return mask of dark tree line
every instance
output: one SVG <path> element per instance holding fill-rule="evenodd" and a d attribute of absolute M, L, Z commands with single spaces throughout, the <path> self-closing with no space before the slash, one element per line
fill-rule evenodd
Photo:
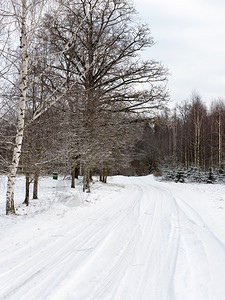
<path fill-rule="evenodd" d="M 150 172 L 162 170 L 166 168 L 175 169 L 182 168 L 187 169 L 191 167 L 197 168 L 206 171 L 212 168 L 225 169 L 225 101 L 221 99 L 213 102 L 209 110 L 199 95 L 193 94 L 191 101 L 186 101 L 175 108 L 171 110 L 165 110 L 158 118 L 155 124 L 146 126 L 143 137 L 136 145 L 136 159 L 133 163 L 140 172 Z"/>

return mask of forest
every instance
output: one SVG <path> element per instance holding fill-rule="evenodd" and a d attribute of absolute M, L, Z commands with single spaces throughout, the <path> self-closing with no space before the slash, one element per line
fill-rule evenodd
<path fill-rule="evenodd" d="M 187 177 L 193 177 L 192 180 L 200 182 L 210 180 L 207 176 L 211 176 L 211 180 L 224 180 L 224 168 L 225 146 L 224 142 L 225 132 L 225 103 L 223 99 L 219 99 L 212 102 L 209 109 L 201 98 L 197 93 L 193 93 L 190 99 L 182 102 L 173 109 L 164 109 L 152 125 L 147 125 L 144 129 L 143 137 L 136 143 L 136 153 L 137 157 L 133 162 L 137 172 L 144 173 L 150 173 L 154 172 L 160 175 L 165 175 L 166 179 L 173 179 L 179 181 L 183 181 L 185 177 L 185 171 Z M 180 180 L 176 176 L 181 176 Z"/>
<path fill-rule="evenodd" d="M 34 183 L 33 198 L 38 198 L 38 177 L 56 172 L 65 176 L 71 173 L 71 187 L 75 189 L 75 178 L 83 175 L 83 191 L 90 192 L 90 183 L 93 175 L 98 175 L 101 181 L 106 183 L 108 174 L 143 175 L 151 173 L 161 175 L 170 171 L 196 168 L 204 172 L 214 169 L 223 175 L 224 166 L 225 110 L 224 99 L 216 100 L 208 110 L 198 94 L 194 94 L 190 100 L 178 105 L 173 109 L 168 109 L 169 93 L 167 86 L 169 70 L 160 62 L 152 59 L 142 60 L 141 52 L 155 44 L 148 26 L 140 21 L 133 4 L 128 0 L 85 0 L 69 1 L 14 0 L 1 2 L 0 24 L 0 172 L 8 177 L 6 200 L 6 214 L 15 213 L 14 200 L 15 179 L 17 174 L 23 174 L 26 178 L 26 187 L 25 204 L 29 206 L 29 185 Z"/>

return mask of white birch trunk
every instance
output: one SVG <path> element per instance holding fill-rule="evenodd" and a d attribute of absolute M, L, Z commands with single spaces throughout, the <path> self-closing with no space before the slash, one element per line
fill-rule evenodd
<path fill-rule="evenodd" d="M 221 112 L 219 111 L 218 129 L 218 164 L 219 168 L 221 168 L 222 162 L 222 143 L 221 128 Z"/>
<path fill-rule="evenodd" d="M 24 133 L 24 124 L 26 103 L 27 83 L 28 59 L 28 51 L 26 31 L 26 19 L 27 9 L 26 0 L 22 0 L 22 11 L 21 34 L 21 45 L 22 57 L 20 75 L 20 98 L 18 110 L 18 115 L 17 130 L 15 140 L 15 145 L 13 151 L 12 164 L 11 162 L 10 172 L 8 176 L 7 190 L 6 195 L 6 214 L 15 213 L 14 199 L 15 181 L 16 175 L 18 168 L 20 158 L 23 139 Z"/>

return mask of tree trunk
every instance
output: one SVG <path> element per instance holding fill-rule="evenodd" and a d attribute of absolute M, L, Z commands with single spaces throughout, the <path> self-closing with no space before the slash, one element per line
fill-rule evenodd
<path fill-rule="evenodd" d="M 213 154 L 213 145 L 212 147 L 213 143 L 213 123 L 211 120 L 211 128 L 210 141 L 211 145 L 210 150 L 210 167 L 213 167 L 214 163 Z"/>
<path fill-rule="evenodd" d="M 35 171 L 34 178 L 33 193 L 33 199 L 38 199 L 38 186 L 39 172 L 37 168 Z"/>
<path fill-rule="evenodd" d="M 75 169 L 75 178 L 78 179 L 79 175 L 79 166 L 76 166 Z"/>
<path fill-rule="evenodd" d="M 89 167 L 84 170 L 83 181 L 83 192 L 87 191 L 85 192 L 90 193 L 90 169 Z"/>
<path fill-rule="evenodd" d="M 24 124 L 26 103 L 27 83 L 28 60 L 27 49 L 26 25 L 26 19 L 27 11 L 26 0 L 22 0 L 22 7 L 21 30 L 21 44 L 22 58 L 21 62 L 20 85 L 20 98 L 18 108 L 18 113 L 17 130 L 16 134 L 14 147 L 13 152 L 12 163 L 10 168 L 10 172 L 8 176 L 7 190 L 6 195 L 6 214 L 15 213 L 14 198 L 15 183 L 15 179 L 19 163 L 20 158 L 24 132 Z"/>
<path fill-rule="evenodd" d="M 218 129 L 218 167 L 221 168 L 222 164 L 222 142 L 221 127 L 221 113 L 219 110 Z"/>
<path fill-rule="evenodd" d="M 89 178 L 90 182 L 93 182 L 92 170 L 90 170 L 89 173 Z"/>
<path fill-rule="evenodd" d="M 90 170 L 91 169 L 87 168 L 86 177 L 86 184 L 87 192 L 90 193 Z"/>
<path fill-rule="evenodd" d="M 105 175 L 106 171 L 105 173 L 105 167 L 103 167 L 102 170 L 102 180 L 103 184 L 105 180 Z"/>
<path fill-rule="evenodd" d="M 11 167 L 11 171 L 9 175 L 8 176 L 7 188 L 6 197 L 6 214 L 8 215 L 10 213 L 15 213 L 14 198 L 15 180 L 16 174 L 16 170 L 18 170 L 14 167 Z"/>
<path fill-rule="evenodd" d="M 86 188 L 86 175 L 85 177 L 86 172 L 84 170 L 83 179 L 83 192 L 85 192 Z"/>
<path fill-rule="evenodd" d="M 75 188 L 75 181 L 76 167 L 72 167 L 72 169 L 71 176 L 72 174 L 71 183 L 71 188 Z"/>
<path fill-rule="evenodd" d="M 199 115 L 197 115 L 195 122 L 195 134 L 194 151 L 194 155 L 195 167 L 200 167 L 200 139 L 201 131 Z M 197 114 L 199 113 L 198 111 Z"/>
<path fill-rule="evenodd" d="M 30 186 L 30 175 L 28 171 L 26 174 L 26 185 L 25 183 L 26 187 L 25 196 L 24 205 L 25 203 L 28 207 L 29 203 L 29 192 L 30 188 L 29 190 Z"/>
<path fill-rule="evenodd" d="M 108 165 L 107 167 L 104 175 L 103 182 L 106 183 L 107 183 L 107 180 L 109 169 Z M 105 168 L 104 169 L 105 171 Z"/>
<path fill-rule="evenodd" d="M 103 181 L 103 176 L 102 169 L 100 169 L 99 179 L 102 183 Z"/>

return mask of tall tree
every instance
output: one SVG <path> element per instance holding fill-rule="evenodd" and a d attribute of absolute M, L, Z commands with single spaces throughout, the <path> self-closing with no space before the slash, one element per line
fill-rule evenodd
<path fill-rule="evenodd" d="M 202 142 L 204 119 L 206 118 L 207 112 L 205 105 L 202 102 L 199 95 L 195 94 L 194 94 L 192 98 L 192 104 L 190 114 L 191 112 L 191 118 L 193 126 L 194 126 L 193 131 L 194 139 L 193 137 L 194 143 L 194 163 L 195 167 L 200 167 L 200 161 L 202 152 L 201 151 Z"/>
<path fill-rule="evenodd" d="M 63 56 L 55 70 L 59 77 L 72 82 L 76 80 L 76 87 L 79 92 L 79 100 L 75 97 L 69 97 L 69 102 L 81 102 L 81 113 L 82 131 L 79 136 L 83 135 L 82 150 L 85 144 L 86 151 L 80 150 L 84 164 L 91 165 L 89 157 L 95 157 L 97 139 L 103 148 L 103 140 L 96 138 L 100 135 L 101 129 L 108 126 L 105 114 L 115 114 L 114 122 L 126 113 L 130 113 L 132 120 L 140 118 L 140 113 L 147 118 L 154 108 L 162 107 L 167 98 L 166 82 L 167 70 L 158 62 L 153 60 L 145 61 L 140 60 L 140 51 L 154 44 L 147 25 L 139 24 L 136 20 L 136 12 L 130 1 L 124 0 L 80 0 L 65 2 L 64 10 L 51 29 L 51 36 L 48 40 L 56 51 L 60 51 L 71 38 L 76 30 L 78 24 L 81 24 L 76 40 L 70 43 L 70 48 Z M 47 16 L 44 26 L 48 27 L 55 14 Z M 140 90 L 137 86 L 144 83 L 148 85 L 145 91 Z"/>
<path fill-rule="evenodd" d="M 13 144 L 12 158 L 9 169 L 6 199 L 6 214 L 11 213 L 15 213 L 14 200 L 14 193 L 15 179 L 19 164 L 25 127 L 40 116 L 44 112 L 61 98 L 66 89 L 65 82 L 61 81 L 61 88 L 58 86 L 44 97 L 41 102 L 37 103 L 36 107 L 29 119 L 26 113 L 28 102 L 27 96 L 30 89 L 34 88 L 34 84 L 41 80 L 44 74 L 48 74 L 67 48 L 69 42 L 65 44 L 61 51 L 56 54 L 51 51 L 51 49 L 46 50 L 46 47 L 39 47 L 44 44 L 37 37 L 41 24 L 42 17 L 53 4 L 55 11 L 55 16 L 52 20 L 51 27 L 53 25 L 61 7 L 60 0 L 58 7 L 52 1 L 38 0 L 12 0 L 2 4 L 1 15 L 2 28 L 1 26 L 2 34 L 0 56 L 1 63 L 0 76 L 0 83 L 5 87 L 0 95 L 1 97 L 1 103 L 9 103 L 10 110 L 1 109 L 0 119 L 9 123 L 15 128 L 15 134 Z M 34 68 L 42 61 L 44 56 L 46 63 L 44 69 L 39 69 L 39 72 L 34 75 Z M 44 32 L 44 36 L 48 36 L 50 28 L 46 28 Z M 14 111 L 15 120 L 10 119 L 11 111 Z M 72 39 L 77 38 L 74 35 Z M 40 51 L 36 52 L 38 47 Z M 59 96 L 59 89 L 61 93 Z"/>
<path fill-rule="evenodd" d="M 211 128 L 212 134 L 211 132 L 212 140 L 212 152 L 211 152 L 213 162 L 215 159 L 215 163 L 220 169 L 222 166 L 224 155 L 224 149 L 225 129 L 224 131 L 225 123 L 225 105 L 224 100 L 220 99 L 212 103 L 210 115 L 211 119 Z"/>

